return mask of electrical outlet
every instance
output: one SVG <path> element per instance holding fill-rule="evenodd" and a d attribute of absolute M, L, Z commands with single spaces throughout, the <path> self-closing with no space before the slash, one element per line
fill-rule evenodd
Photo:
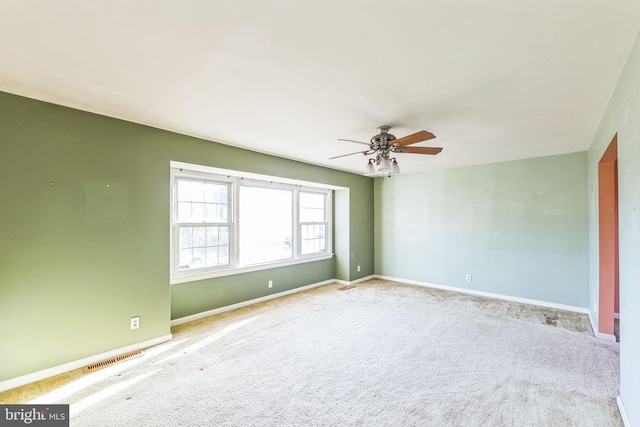
<path fill-rule="evenodd" d="M 134 317 L 133 316 L 130 320 L 130 328 L 131 330 L 138 329 L 140 326 L 140 317 L 138 316 Z"/>
<path fill-rule="evenodd" d="M 472 276 L 471 274 L 467 274 L 466 276 L 466 280 L 467 282 L 471 282 L 472 280 Z"/>
<path fill-rule="evenodd" d="M 357 272 L 360 272 L 361 271 L 361 267 L 359 264 L 357 267 Z"/>
<path fill-rule="evenodd" d="M 272 288 L 273 284 L 273 280 L 269 280 L 268 283 L 268 288 Z"/>

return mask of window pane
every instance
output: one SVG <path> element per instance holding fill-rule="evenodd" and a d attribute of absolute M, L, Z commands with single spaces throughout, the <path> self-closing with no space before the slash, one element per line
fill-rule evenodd
<path fill-rule="evenodd" d="M 214 197 L 213 201 L 217 203 L 228 203 L 229 197 L 229 187 L 226 185 L 215 185 L 214 192 Z"/>
<path fill-rule="evenodd" d="M 179 270 L 187 270 L 208 267 L 222 266 L 229 264 L 229 249 L 228 244 L 229 226 L 212 227 L 208 227 L 180 227 L 179 232 Z M 221 236 L 225 236 L 226 243 L 222 241 Z"/>
<path fill-rule="evenodd" d="M 229 222 L 228 218 L 229 196 L 229 185 L 222 183 L 213 183 L 191 180 L 179 179 L 177 187 L 178 191 L 177 199 L 178 201 L 178 209 L 177 218 L 178 222 L 221 222 L 225 223 Z"/>
<path fill-rule="evenodd" d="M 193 232 L 193 242 L 192 246 L 200 248 L 201 247 L 205 247 L 206 245 L 206 227 L 194 227 L 192 228 Z"/>
<path fill-rule="evenodd" d="M 178 220 L 184 222 L 190 222 L 191 220 L 191 203 L 189 202 L 178 202 Z"/>
<path fill-rule="evenodd" d="M 180 228 L 179 235 L 179 245 L 181 248 L 192 247 L 192 230 L 189 226 L 184 228 Z"/>
<path fill-rule="evenodd" d="M 230 257 L 229 256 L 229 247 L 228 245 L 226 246 L 219 246 L 219 265 L 228 265 Z"/>
<path fill-rule="evenodd" d="M 207 222 L 228 222 L 227 204 L 221 204 L 205 203 L 205 209 L 204 220 Z"/>
<path fill-rule="evenodd" d="M 206 266 L 217 266 L 219 261 L 219 259 L 218 255 L 219 249 L 216 247 L 208 247 L 206 253 Z"/>
<path fill-rule="evenodd" d="M 192 181 L 191 186 L 191 200 L 195 202 L 203 202 L 204 200 L 204 188 L 205 184 L 202 182 L 196 181 Z"/>
<path fill-rule="evenodd" d="M 191 220 L 193 222 L 203 222 L 204 220 L 204 203 L 192 203 L 191 206 L 192 207 Z"/>
<path fill-rule="evenodd" d="M 183 180 L 178 180 L 178 201 L 186 201 L 190 202 L 191 200 L 191 181 Z"/>
<path fill-rule="evenodd" d="M 218 235 L 219 243 L 217 243 L 221 246 L 228 246 L 229 244 L 229 240 L 230 228 L 228 227 L 217 227 L 218 229 Z"/>
<path fill-rule="evenodd" d="M 206 232 L 206 245 L 209 247 L 218 246 L 219 242 L 218 233 L 218 227 L 207 227 Z"/>
<path fill-rule="evenodd" d="M 319 253 L 326 251 L 326 224 L 303 224 L 301 227 L 301 255 Z"/>
<path fill-rule="evenodd" d="M 299 197 L 300 209 L 300 222 L 325 222 L 325 205 L 326 195 L 321 193 L 301 192 Z"/>
<path fill-rule="evenodd" d="M 188 269 L 191 262 L 192 256 L 192 252 L 191 248 L 187 248 L 189 249 L 182 249 L 180 250 L 179 261 L 179 269 L 181 270 Z"/>
<path fill-rule="evenodd" d="M 317 208 L 324 208 L 325 202 L 324 203 L 325 197 L 325 193 L 307 192 L 302 191 L 300 194 L 300 202 L 302 206 Z"/>
<path fill-rule="evenodd" d="M 212 203 L 226 203 L 228 199 L 228 194 L 229 190 L 227 185 L 222 185 L 214 183 L 205 183 L 204 194 L 205 194 L 204 201 Z"/>
<path fill-rule="evenodd" d="M 293 226 L 293 192 L 289 190 L 240 186 L 239 217 L 240 263 L 244 265 L 287 259 L 293 256 L 291 241 Z"/>

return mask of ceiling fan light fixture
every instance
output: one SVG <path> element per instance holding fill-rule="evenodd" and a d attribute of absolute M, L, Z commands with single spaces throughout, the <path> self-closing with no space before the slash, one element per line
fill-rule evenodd
<path fill-rule="evenodd" d="M 384 157 L 381 161 L 378 170 L 381 173 L 386 173 L 390 171 L 390 162 L 388 157 Z"/>
<path fill-rule="evenodd" d="M 392 160 L 391 158 L 391 163 L 389 173 L 392 174 L 399 174 L 400 172 L 399 166 L 395 158 L 393 158 Z"/>
<path fill-rule="evenodd" d="M 374 165 L 374 161 L 373 159 L 369 159 L 367 165 L 366 165 L 364 173 L 366 176 L 375 175 L 376 173 Z"/>

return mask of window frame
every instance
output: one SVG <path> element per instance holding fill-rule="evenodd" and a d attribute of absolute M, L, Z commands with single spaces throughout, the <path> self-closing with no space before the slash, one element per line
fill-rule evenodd
<path fill-rule="evenodd" d="M 333 205 L 333 189 L 328 185 L 290 180 L 282 178 L 219 169 L 196 165 L 190 165 L 171 161 L 170 176 L 170 284 L 176 284 L 279 267 L 329 259 L 333 257 Z M 213 266 L 181 271 L 179 263 L 180 250 L 179 245 L 179 228 L 186 225 L 177 221 L 177 184 L 179 179 L 185 179 L 229 185 L 229 219 L 230 223 L 229 250 L 229 265 Z M 291 190 L 293 194 L 292 215 L 292 258 L 289 259 L 244 265 L 239 265 L 240 253 L 239 215 L 240 211 L 240 190 L 241 186 Z M 325 196 L 325 218 L 326 230 L 325 235 L 326 247 L 324 252 L 301 255 L 301 225 L 299 221 L 300 214 L 300 192 L 318 193 Z M 203 225 L 216 226 L 220 223 L 203 223 Z"/>
<path fill-rule="evenodd" d="M 302 227 L 305 225 L 314 225 L 321 224 L 325 225 L 325 245 L 327 245 L 325 251 L 332 249 L 328 245 L 331 238 L 331 219 L 332 215 L 331 206 L 331 201 L 332 197 L 325 197 L 324 204 L 324 221 L 320 222 L 316 221 L 301 221 L 300 216 L 300 211 L 302 207 L 300 205 L 300 193 L 305 193 L 324 194 L 324 192 L 314 189 L 301 187 L 296 198 L 297 202 L 296 211 L 298 218 L 296 218 L 295 225 L 297 228 L 297 233 L 298 255 L 301 257 L 313 257 L 324 252 L 317 252 L 302 254 L 303 247 L 302 242 Z"/>
<path fill-rule="evenodd" d="M 220 176 L 214 180 L 205 174 L 198 172 L 172 169 L 171 176 L 171 239 L 170 260 L 171 264 L 170 269 L 172 278 L 186 277 L 194 274 L 194 271 L 184 270 L 180 270 L 180 227 L 214 226 L 229 225 L 229 264 L 202 268 L 197 270 L 199 274 L 225 270 L 231 267 L 234 257 L 233 248 L 238 245 L 234 244 L 235 235 L 234 228 L 236 223 L 235 219 L 235 194 L 233 181 L 228 178 Z M 184 179 L 208 183 L 225 184 L 229 186 L 228 195 L 228 210 L 226 223 L 216 222 L 178 222 L 178 193 L 177 188 L 179 179 Z"/>

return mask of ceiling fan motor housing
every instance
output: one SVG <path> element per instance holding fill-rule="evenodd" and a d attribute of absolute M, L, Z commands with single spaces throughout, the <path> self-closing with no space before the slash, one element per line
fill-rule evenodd
<path fill-rule="evenodd" d="M 390 126 L 381 126 L 376 129 L 380 133 L 371 138 L 370 143 L 372 144 L 372 148 L 376 147 L 377 148 L 381 148 L 383 149 L 388 147 L 390 142 L 397 138 L 393 135 L 388 133 Z"/>

